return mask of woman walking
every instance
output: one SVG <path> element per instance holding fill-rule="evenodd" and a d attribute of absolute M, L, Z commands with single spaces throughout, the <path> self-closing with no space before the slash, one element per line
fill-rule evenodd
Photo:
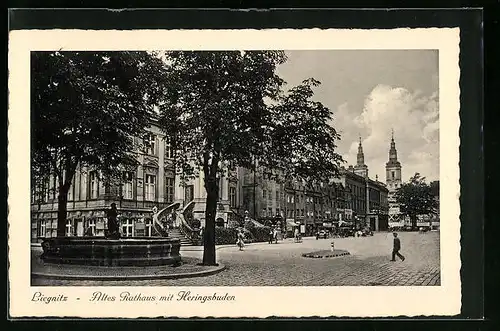
<path fill-rule="evenodd" d="M 242 251 L 244 246 L 244 235 L 241 229 L 238 230 L 237 239 L 237 244 L 238 246 L 240 251 Z"/>

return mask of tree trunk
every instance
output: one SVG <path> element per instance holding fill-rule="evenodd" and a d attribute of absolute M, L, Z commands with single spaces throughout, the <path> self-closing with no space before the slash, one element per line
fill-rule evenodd
<path fill-rule="evenodd" d="M 66 185 L 63 185 L 59 187 L 58 194 L 58 209 L 57 232 L 57 236 L 60 237 L 64 237 L 66 233 L 67 210 L 67 202 L 69 187 L 66 187 Z"/>
<path fill-rule="evenodd" d="M 410 217 L 412 229 L 413 230 L 417 229 L 417 216 L 415 215 L 411 215 Z"/>
<path fill-rule="evenodd" d="M 205 174 L 205 186 L 207 193 L 206 206 L 205 217 L 204 244 L 203 265 L 217 265 L 216 261 L 215 242 L 215 220 L 217 207 L 218 193 L 218 188 L 216 174 L 215 172 L 209 174 Z"/>

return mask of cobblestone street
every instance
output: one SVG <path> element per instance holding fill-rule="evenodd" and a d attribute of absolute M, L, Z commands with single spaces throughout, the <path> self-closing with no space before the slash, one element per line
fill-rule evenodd
<path fill-rule="evenodd" d="M 333 258 L 304 258 L 301 254 L 330 248 L 331 240 L 309 238 L 305 238 L 302 243 L 295 243 L 290 238 L 275 244 L 259 243 L 246 246 L 243 252 L 234 247 L 218 247 L 217 252 L 218 261 L 227 266 L 226 270 L 214 275 L 203 277 L 172 280 L 116 281 L 69 281 L 36 279 L 32 285 L 95 286 L 296 286 L 429 286 L 440 285 L 439 232 L 418 233 L 414 232 L 401 232 L 399 235 L 402 245 L 401 253 L 407 258 L 403 261 L 391 262 L 392 233 L 377 233 L 372 237 L 349 238 L 335 239 L 335 248 L 349 251 L 351 255 Z M 181 251 L 183 256 L 201 258 L 203 253 L 199 247 L 187 247 Z"/>

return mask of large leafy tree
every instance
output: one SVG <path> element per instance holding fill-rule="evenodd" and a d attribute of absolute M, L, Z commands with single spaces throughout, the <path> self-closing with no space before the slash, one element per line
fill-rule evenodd
<path fill-rule="evenodd" d="M 434 198 L 435 196 L 434 187 L 426 183 L 425 178 L 418 173 L 416 173 L 407 183 L 403 183 L 397 191 L 395 195 L 396 200 L 400 205 L 400 210 L 403 215 L 410 217 L 413 229 L 417 227 L 417 215 L 427 215 L 436 214 L 437 210 L 437 203 Z"/>
<path fill-rule="evenodd" d="M 330 110 L 320 103 L 312 101 L 313 87 L 320 82 L 307 80 L 283 94 L 284 81 L 276 74 L 276 68 L 287 60 L 283 51 L 249 51 L 191 52 L 178 51 L 164 53 L 167 72 L 165 79 L 165 98 L 160 104 L 160 125 L 177 148 L 177 161 L 184 174 L 191 175 L 201 168 L 207 195 L 205 217 L 204 248 L 203 263 L 209 265 L 216 264 L 215 247 L 215 220 L 219 189 L 218 183 L 221 173 L 229 167 L 241 167 L 252 168 L 257 164 L 273 171 L 277 177 L 287 180 L 293 178 L 312 180 L 324 180 L 337 175 L 341 158 L 335 151 L 335 140 L 340 137 L 329 124 L 332 120 Z"/>
<path fill-rule="evenodd" d="M 137 161 L 133 152 L 133 136 L 141 136 L 149 123 L 159 87 L 157 77 L 164 64 L 157 58 L 146 52 L 32 52 L 31 58 L 32 134 L 32 185 L 36 185 L 41 180 L 49 175 L 55 175 L 58 206 L 58 236 L 64 236 L 67 211 L 67 197 L 77 166 L 90 167 L 101 172 L 108 186 L 120 168 L 135 167 Z"/>

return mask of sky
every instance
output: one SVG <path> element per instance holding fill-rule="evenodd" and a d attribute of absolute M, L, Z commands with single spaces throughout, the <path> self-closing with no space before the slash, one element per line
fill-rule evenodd
<path fill-rule="evenodd" d="M 287 83 L 288 88 L 295 86 L 305 79 L 314 78 L 320 81 L 321 85 L 315 89 L 314 99 L 321 102 L 333 111 L 333 126 L 341 135 L 341 139 L 338 143 L 338 151 L 347 162 L 346 166 L 356 164 L 356 156 L 360 136 L 362 142 L 366 164 L 369 169 L 369 177 L 374 179 L 377 174 L 379 180 L 385 182 L 385 164 L 388 160 L 391 135 L 393 129 L 399 161 L 402 165 L 402 179 L 407 182 L 417 171 L 429 181 L 439 179 L 439 119 L 438 96 L 438 51 L 429 50 L 322 50 L 320 51 L 287 51 L 288 61 L 278 68 L 278 73 Z"/>

